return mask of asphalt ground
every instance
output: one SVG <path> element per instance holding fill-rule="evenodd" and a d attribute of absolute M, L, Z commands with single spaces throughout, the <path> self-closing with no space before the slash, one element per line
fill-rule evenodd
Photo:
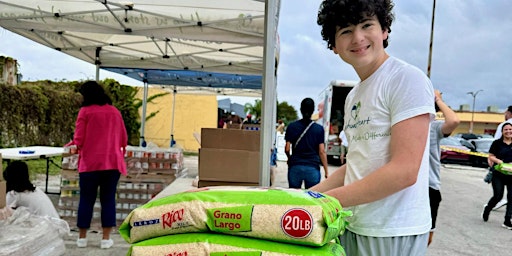
<path fill-rule="evenodd" d="M 433 242 L 428 249 L 427 256 L 455 256 L 478 255 L 507 256 L 512 255 L 512 230 L 508 230 L 501 227 L 504 219 L 505 207 L 492 212 L 488 222 L 483 222 L 481 216 L 482 208 L 492 195 L 492 189 L 491 185 L 482 181 L 488 169 L 451 164 L 442 166 L 442 172 L 441 176 L 442 184 L 441 190 L 442 200 L 438 214 L 437 227 Z M 65 255 L 73 256 L 104 255 L 126 255 L 130 245 L 122 239 L 118 233 L 114 232 L 111 236 L 115 243 L 113 247 L 107 250 L 98 248 L 102 234 L 92 231 L 88 233 L 89 244 L 88 248 L 77 248 L 75 242 L 78 236 L 78 231 L 72 230 L 69 236 L 65 237 L 66 251 Z M 197 175 L 197 156 L 187 156 L 185 160 L 185 166 L 188 170 L 187 176 L 177 179 L 161 192 L 160 196 L 169 195 L 195 188 L 192 183 Z M 287 187 L 287 163 L 279 161 L 276 177 L 276 186 Z M 57 176 L 50 180 L 54 184 L 59 184 L 60 177 Z M 329 166 L 331 174 L 336 170 L 336 166 Z M 57 196 L 51 195 L 54 200 Z"/>

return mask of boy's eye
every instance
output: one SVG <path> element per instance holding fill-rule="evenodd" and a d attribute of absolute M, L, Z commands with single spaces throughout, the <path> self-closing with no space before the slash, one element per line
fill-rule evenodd
<path fill-rule="evenodd" d="M 337 33 L 338 36 L 344 35 L 349 33 L 352 31 L 348 29 L 342 29 L 344 30 L 339 30 Z"/>

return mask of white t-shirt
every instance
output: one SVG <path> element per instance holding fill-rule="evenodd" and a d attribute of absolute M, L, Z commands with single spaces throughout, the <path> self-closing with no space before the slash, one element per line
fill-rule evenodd
<path fill-rule="evenodd" d="M 431 82 L 424 73 L 417 68 L 398 59 L 389 57 L 375 73 L 352 89 L 346 99 L 344 128 L 346 135 L 350 140 L 350 150 L 348 151 L 345 184 L 350 184 L 361 179 L 386 164 L 390 159 L 391 127 L 399 122 L 428 112 L 433 120 L 435 112 L 434 105 L 434 92 Z M 347 219 L 349 222 L 348 229 L 358 235 L 377 237 L 386 237 L 425 234 L 431 229 L 431 221 L 428 190 L 429 174 L 429 144 L 427 140 L 416 184 L 383 199 L 370 203 L 346 208 L 353 212 L 353 216 Z"/>
<path fill-rule="evenodd" d="M 342 130 L 339 135 L 339 137 L 341 141 L 343 146 L 348 147 L 348 142 L 344 131 Z"/>
<path fill-rule="evenodd" d="M 442 131 L 442 127 L 445 121 L 437 120 L 431 123 L 430 132 L 430 158 L 429 163 L 430 161 L 429 167 L 430 165 L 429 172 L 429 187 L 436 190 L 440 190 L 441 185 L 440 174 L 441 165 L 440 158 L 441 153 L 440 144 L 441 139 L 445 137 Z"/>
<path fill-rule="evenodd" d="M 61 218 L 60 217 L 53 204 L 49 197 L 40 189 L 38 187 L 32 192 L 28 191 L 24 192 L 17 192 L 13 190 L 9 191 L 6 196 L 6 201 L 7 205 L 13 208 L 22 207 L 20 206 L 27 207 L 30 212 L 35 215 L 42 216 L 48 216 L 57 218 Z"/>

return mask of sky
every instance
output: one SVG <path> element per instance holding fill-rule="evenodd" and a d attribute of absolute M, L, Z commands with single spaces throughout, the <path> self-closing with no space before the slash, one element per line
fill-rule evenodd
<path fill-rule="evenodd" d="M 474 111 L 486 111 L 488 106 L 496 106 L 501 112 L 512 103 L 512 24 L 512 0 L 445 0 L 436 1 L 434 35 L 431 69 L 431 79 L 434 87 L 442 92 L 444 101 L 457 111 L 461 105 L 468 104 L 472 110 L 475 99 Z M 356 73 L 336 55 L 328 49 L 320 34 L 320 28 L 316 23 L 316 19 L 320 0 L 282 0 L 278 28 L 280 40 L 280 61 L 277 76 L 277 93 L 279 102 L 286 101 L 298 111 L 302 98 L 311 97 L 314 101 L 331 80 L 358 80 Z M 0 28 L 0 55 L 17 58 L 24 80 L 83 80 L 95 78 L 95 69 L 93 65 L 36 43 Z M 425 0 L 395 0 L 394 15 L 395 19 L 391 27 L 389 46 L 385 49 L 389 54 L 412 64 L 427 73 L 433 1 Z M 142 86 L 142 83 L 122 75 L 101 70 L 100 78 L 113 78 L 124 84 Z M 232 101 L 240 104 L 249 103 L 253 104 L 256 98 L 230 97 Z M 478 92 L 476 97 L 471 96 L 468 92 Z"/>

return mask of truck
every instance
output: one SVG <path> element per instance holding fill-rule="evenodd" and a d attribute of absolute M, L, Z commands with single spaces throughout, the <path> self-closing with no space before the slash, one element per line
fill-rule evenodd
<path fill-rule="evenodd" d="M 345 111 L 344 110 L 345 100 L 348 94 L 354 86 L 358 84 L 358 81 L 336 80 L 332 80 L 326 88 L 321 91 L 317 99 L 318 105 L 318 118 L 316 122 L 324 127 L 325 137 L 325 142 L 324 142 L 328 163 L 334 165 L 341 165 L 343 159 L 340 158 L 342 150 L 341 140 L 339 139 L 339 135 L 343 128 Z"/>

